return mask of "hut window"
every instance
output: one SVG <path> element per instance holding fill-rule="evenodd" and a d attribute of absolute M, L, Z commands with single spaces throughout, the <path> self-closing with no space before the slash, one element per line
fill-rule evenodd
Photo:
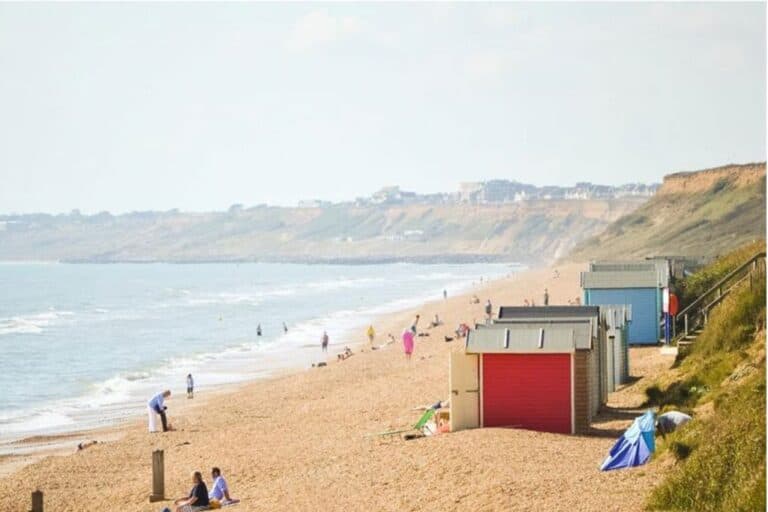
<path fill-rule="evenodd" d="M 540 328 L 539 331 L 538 344 L 538 348 L 542 349 L 543 348 L 544 340 L 544 328 Z"/>
<path fill-rule="evenodd" d="M 509 328 L 506 328 L 505 331 L 504 348 L 509 348 L 510 340 L 510 332 Z"/>

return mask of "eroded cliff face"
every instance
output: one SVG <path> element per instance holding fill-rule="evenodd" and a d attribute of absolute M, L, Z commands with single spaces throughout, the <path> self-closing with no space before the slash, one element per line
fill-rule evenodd
<path fill-rule="evenodd" d="M 602 233 L 578 244 L 569 256 L 570 259 L 583 260 L 610 258 L 644 257 L 658 255 L 677 255 L 695 257 L 710 257 L 723 254 L 742 244 L 758 239 L 764 239 L 766 230 L 766 163 L 753 163 L 742 165 L 730 165 L 694 172 L 675 173 L 667 176 L 657 194 L 643 206 L 611 223 Z"/>
<path fill-rule="evenodd" d="M 664 177 L 663 183 L 656 195 L 660 196 L 669 194 L 692 193 L 698 193 L 710 191 L 717 183 L 722 183 L 737 187 L 742 187 L 757 183 L 765 177 L 766 173 L 765 163 L 748 163 L 750 164 L 728 165 L 699 171 L 674 173 Z"/>
<path fill-rule="evenodd" d="M 492 205 L 440 204 L 419 204 L 392 206 L 371 206 L 337 205 L 321 208 L 292 208 L 258 207 L 233 212 L 201 213 L 166 212 L 113 216 L 25 216 L 7 224 L 0 232 L 0 260 L 54 260 L 111 262 L 122 261 L 308 261 L 460 261 L 497 260 L 544 263 L 566 254 L 579 242 L 602 231 L 610 222 L 633 211 L 645 202 L 645 197 L 599 200 L 541 200 Z"/>

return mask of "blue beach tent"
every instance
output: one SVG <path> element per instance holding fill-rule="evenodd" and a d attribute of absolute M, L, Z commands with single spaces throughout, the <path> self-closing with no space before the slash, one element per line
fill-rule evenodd
<path fill-rule="evenodd" d="M 602 471 L 638 466 L 644 464 L 655 450 L 655 414 L 650 410 L 635 419 L 633 423 L 618 440 L 610 451 L 608 456 L 600 467 Z"/>

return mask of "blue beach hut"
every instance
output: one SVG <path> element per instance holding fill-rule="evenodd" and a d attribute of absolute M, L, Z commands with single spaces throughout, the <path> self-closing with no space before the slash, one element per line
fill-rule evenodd
<path fill-rule="evenodd" d="M 581 286 L 583 290 L 585 305 L 627 305 L 631 307 L 632 320 L 628 327 L 628 343 L 633 344 L 657 344 L 660 336 L 659 326 L 662 308 L 662 289 L 668 285 L 668 276 L 658 270 L 657 265 L 650 263 L 627 264 L 622 268 L 615 264 L 611 267 L 592 265 L 594 269 L 581 274 Z"/>

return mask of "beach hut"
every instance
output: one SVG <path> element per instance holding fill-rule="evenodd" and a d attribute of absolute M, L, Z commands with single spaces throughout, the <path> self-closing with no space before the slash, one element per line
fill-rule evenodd
<path fill-rule="evenodd" d="M 605 326 L 600 320 L 599 306 L 584 306 L 555 305 L 557 306 L 523 307 L 512 307 L 502 306 L 499 311 L 499 317 L 493 322 L 506 324 L 532 321 L 566 322 L 573 320 L 590 320 L 593 330 L 593 335 L 596 342 L 593 347 L 596 364 L 590 368 L 595 373 L 590 381 L 595 387 L 591 396 L 599 398 L 595 405 L 604 404 L 607 400 L 608 389 L 607 354 L 606 348 L 607 340 Z"/>
<path fill-rule="evenodd" d="M 589 267 L 595 269 L 581 273 L 581 286 L 583 290 L 585 304 L 594 305 L 603 305 L 622 304 L 631 306 L 632 318 L 628 331 L 628 343 L 633 344 L 655 344 L 659 341 L 662 300 L 662 289 L 668 286 L 668 274 L 660 269 L 660 264 L 652 262 L 626 263 L 612 266 L 593 264 Z"/>
<path fill-rule="evenodd" d="M 627 382 L 629 378 L 629 356 L 627 335 L 629 324 L 631 320 L 631 305 L 600 305 L 600 319 L 605 328 L 606 338 L 607 383 L 609 392 L 613 392 L 619 386 Z"/>
<path fill-rule="evenodd" d="M 543 308 L 525 308 L 531 316 L 527 319 L 519 312 L 507 309 L 507 322 L 500 319 L 485 328 L 469 331 L 464 352 L 453 352 L 450 359 L 451 431 L 479 427 L 511 427 L 558 433 L 586 433 L 603 400 L 600 395 L 600 364 L 597 348 L 599 344 L 599 317 L 574 314 L 567 317 L 541 319 Z M 597 308 L 591 308 L 596 314 Z"/>

